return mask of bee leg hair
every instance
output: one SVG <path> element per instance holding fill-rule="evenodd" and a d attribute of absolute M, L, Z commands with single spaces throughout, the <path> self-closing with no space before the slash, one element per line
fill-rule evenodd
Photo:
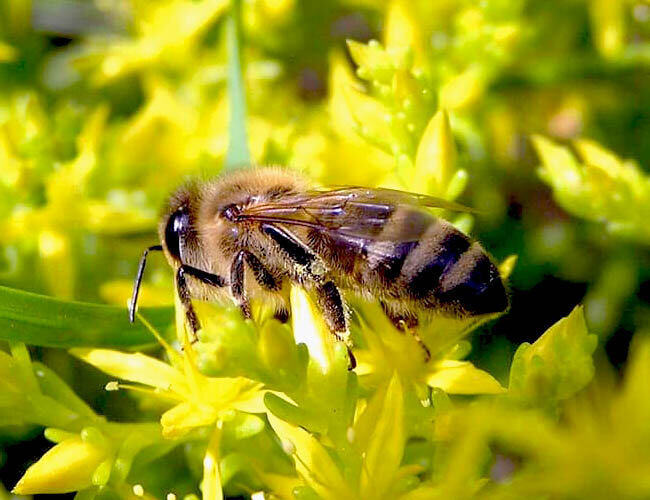
<path fill-rule="evenodd" d="M 187 320 L 190 327 L 192 336 L 191 340 L 192 344 L 198 341 L 197 331 L 201 328 L 198 318 L 193 308 L 190 295 L 185 276 L 189 275 L 209 285 L 217 287 L 221 287 L 225 285 L 225 280 L 221 277 L 188 265 L 183 264 L 178 269 L 176 276 L 176 282 L 177 292 L 184 307 Z"/>
<path fill-rule="evenodd" d="M 288 322 L 289 318 L 289 311 L 285 309 L 279 309 L 281 310 L 277 310 L 274 314 L 274 318 L 283 324 Z"/>
<path fill-rule="evenodd" d="M 225 286 L 226 282 L 222 277 L 202 270 L 188 265 L 181 265 L 182 268 L 185 274 L 189 275 L 197 279 L 203 283 L 216 287 L 221 287 Z"/>
<path fill-rule="evenodd" d="M 190 295 L 185 276 L 186 271 L 185 271 L 184 266 L 180 266 L 177 271 L 176 276 L 176 287 L 179 298 L 185 310 L 185 315 L 191 331 L 191 342 L 194 343 L 198 341 L 197 331 L 201 328 L 200 323 L 193 308 Z"/>
<path fill-rule="evenodd" d="M 349 341 L 347 338 L 348 329 L 346 313 L 346 306 L 338 289 L 332 281 L 328 281 L 323 284 L 316 287 L 317 303 L 331 332 L 337 340 L 345 343 L 348 351 L 349 361 L 349 370 L 356 368 L 356 360 L 350 348 Z"/>
<path fill-rule="evenodd" d="M 244 284 L 244 261 L 246 252 L 242 250 L 236 256 L 231 266 L 230 273 L 230 284 L 231 292 L 236 302 L 238 303 L 244 317 L 247 319 L 251 319 L 251 312 L 250 305 L 245 293 Z"/>
<path fill-rule="evenodd" d="M 281 280 L 278 279 L 269 271 L 266 268 L 256 256 L 249 252 L 245 252 L 245 258 L 246 262 L 252 271 L 257 283 L 264 289 L 272 291 L 278 291 L 281 287 Z"/>
<path fill-rule="evenodd" d="M 424 352 L 425 362 L 428 362 L 431 358 L 430 351 L 417 332 L 418 321 L 418 317 L 412 313 L 405 311 L 400 311 L 396 310 L 385 302 L 381 301 L 380 303 L 383 310 L 386 315 L 397 329 L 402 332 L 410 334 L 420 346 Z"/>
<path fill-rule="evenodd" d="M 275 241 L 279 247 L 283 250 L 292 261 L 301 266 L 309 267 L 316 259 L 315 255 L 307 246 L 294 236 L 282 228 L 271 224 L 261 224 L 262 231 Z"/>
<path fill-rule="evenodd" d="M 245 260 L 251 270 L 252 271 L 256 281 L 261 288 L 271 291 L 279 291 L 282 287 L 282 276 L 274 276 L 255 255 L 249 252 L 245 252 Z M 282 323 L 286 323 L 289 318 L 289 311 L 283 308 L 275 311 L 274 318 Z"/>

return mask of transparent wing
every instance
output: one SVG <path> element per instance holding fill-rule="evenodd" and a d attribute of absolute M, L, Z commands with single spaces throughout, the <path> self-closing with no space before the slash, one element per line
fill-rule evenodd
<path fill-rule="evenodd" d="M 435 218 L 423 209 L 425 207 L 440 208 L 452 210 L 472 211 L 471 209 L 455 203 L 429 196 L 387 189 L 374 189 L 355 187 L 342 187 L 324 191 L 317 190 L 287 195 L 271 202 L 253 205 L 241 211 L 238 216 L 239 220 L 248 220 L 263 223 L 309 228 L 318 235 L 329 239 L 332 244 L 359 252 L 369 252 L 383 256 L 394 252 L 395 245 L 418 241 Z"/>

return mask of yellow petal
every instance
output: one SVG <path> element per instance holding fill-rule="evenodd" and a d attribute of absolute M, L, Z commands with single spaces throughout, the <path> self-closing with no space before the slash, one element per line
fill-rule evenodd
<path fill-rule="evenodd" d="M 440 102 L 441 107 L 452 110 L 459 109 L 470 105 L 477 101 L 483 93 L 485 84 L 481 71 L 477 66 L 473 66 L 453 78 L 442 86 L 439 92 Z"/>
<path fill-rule="evenodd" d="M 356 122 L 347 103 L 346 93 L 348 88 L 358 88 L 359 84 L 352 73 L 349 63 L 341 53 L 335 52 L 330 58 L 330 71 L 329 86 L 332 90 L 328 106 L 331 121 L 334 129 L 338 131 L 344 136 L 355 133 L 357 127 Z"/>
<path fill-rule="evenodd" d="M 396 475 L 402 458 L 405 443 L 404 424 L 404 407 L 402 385 L 398 375 L 395 371 L 382 398 L 383 403 L 377 419 L 372 423 L 374 427 L 365 452 L 365 464 L 362 469 L 361 484 L 361 498 L 377 498 L 389 491 Z M 369 408 L 374 405 L 371 401 Z"/>
<path fill-rule="evenodd" d="M 613 178 L 617 178 L 621 170 L 621 160 L 613 153 L 600 145 L 594 141 L 586 139 L 580 139 L 573 142 L 575 147 L 585 164 L 600 168 Z"/>
<path fill-rule="evenodd" d="M 184 402 L 177 405 L 163 414 L 161 418 L 161 424 L 163 428 L 162 433 L 165 438 L 171 439 L 181 437 L 194 428 L 206 426 L 214 423 L 217 417 L 217 411 L 213 407 L 205 405 L 198 406 L 187 402 Z"/>
<path fill-rule="evenodd" d="M 25 473 L 13 489 L 13 493 L 22 495 L 37 494 L 64 493 L 81 490 L 92 486 L 93 473 L 108 456 L 108 451 L 75 437 L 59 443 L 42 456 L 40 460 L 31 466 Z"/>
<path fill-rule="evenodd" d="M 591 0 L 590 5 L 590 12 L 594 37 L 596 46 L 603 56 L 612 57 L 618 55 L 624 49 L 625 31 L 625 2 L 622 0 Z"/>
<path fill-rule="evenodd" d="M 294 335 L 296 343 L 303 343 L 307 345 L 310 355 L 318 364 L 324 373 L 329 372 L 335 360 L 334 340 L 328 328 L 325 324 L 321 314 L 305 290 L 299 286 L 292 286 L 290 295 L 292 323 Z"/>
<path fill-rule="evenodd" d="M 626 429 L 630 436 L 647 436 L 648 422 L 650 422 L 650 400 L 647 396 L 650 382 L 650 340 L 644 331 L 635 336 L 630 346 L 630 355 L 625 371 L 623 387 L 616 400 L 616 404 L 612 405 L 612 416 L 614 425 L 619 429 Z"/>
<path fill-rule="evenodd" d="M 420 25 L 414 17 L 414 8 L 408 0 L 392 0 L 388 7 L 386 15 L 386 26 L 384 30 L 386 48 L 406 47 L 413 51 L 415 58 L 415 65 L 418 66 L 424 62 L 425 52 Z"/>
<path fill-rule="evenodd" d="M 126 380 L 143 384 L 164 390 L 170 390 L 180 394 L 186 394 L 188 390 L 184 379 L 180 373 L 168 364 L 146 355 L 139 353 L 130 354 L 112 350 L 104 349 L 75 348 L 70 350 L 70 353 L 112 376 Z"/>
<path fill-rule="evenodd" d="M 270 423 L 276 433 L 285 445 L 285 448 L 290 448 L 297 456 L 295 463 L 297 472 L 303 477 L 305 481 L 321 498 L 337 498 L 342 500 L 358 498 L 349 488 L 337 466 L 327 451 L 315 437 L 303 429 L 289 424 L 275 417 L 271 412 L 267 414 Z"/>
<path fill-rule="evenodd" d="M 345 87 L 343 90 L 347 105 L 356 123 L 356 127 L 361 135 L 376 144 L 380 145 L 385 148 L 390 149 L 390 145 L 394 142 L 390 123 L 392 116 L 387 108 L 377 100 L 351 87 Z"/>
<path fill-rule="evenodd" d="M 472 363 L 465 361 L 444 360 L 438 366 L 438 370 L 430 376 L 427 381 L 430 386 L 439 388 L 450 394 L 499 394 L 505 392 L 505 389 L 488 373 L 475 367 Z"/>
<path fill-rule="evenodd" d="M 104 106 L 100 106 L 88 117 L 84 128 L 77 138 L 77 148 L 79 152 L 76 158 L 70 163 L 65 166 L 73 175 L 76 182 L 82 182 L 94 167 L 96 163 L 96 151 L 103 133 L 105 122 L 108 116 L 108 107 Z"/>
<path fill-rule="evenodd" d="M 278 474 L 267 473 L 260 471 L 258 473 L 263 483 L 268 486 L 273 495 L 279 496 L 280 498 L 288 500 L 293 500 L 295 497 L 293 493 L 296 487 L 303 485 L 303 482 L 298 477 L 292 476 L 286 476 Z"/>
<path fill-rule="evenodd" d="M 550 177 L 554 179 L 554 184 L 558 184 L 567 189 L 573 188 L 579 190 L 582 177 L 576 161 L 574 157 L 566 147 L 557 145 L 553 142 L 539 135 L 535 135 L 532 139 L 535 148 L 542 162 L 544 169 L 548 170 Z"/>
<path fill-rule="evenodd" d="M 7 62 L 15 60 L 18 54 L 17 50 L 11 46 L 3 42 L 0 42 L 0 62 Z"/>
<path fill-rule="evenodd" d="M 416 185 L 428 192 L 435 194 L 442 194 L 446 191 L 447 185 L 454 172 L 456 157 L 456 150 L 448 115 L 445 110 L 440 110 L 430 120 L 423 134 L 417 149 L 415 164 L 416 178 Z M 434 181 L 431 184 L 430 179 Z"/>
<path fill-rule="evenodd" d="M 249 413 L 262 413 L 266 412 L 266 407 L 264 403 L 264 396 L 266 391 L 259 390 L 261 389 L 261 383 L 260 386 L 256 387 L 241 395 L 239 399 L 233 403 L 233 407 L 238 410 Z"/>
<path fill-rule="evenodd" d="M 507 280 L 510 276 L 517 262 L 518 256 L 516 255 L 510 255 L 503 261 L 498 265 L 499 271 L 500 276 L 501 275 L 502 279 Z"/>
<path fill-rule="evenodd" d="M 218 421 L 216 424 L 209 442 L 203 461 L 203 480 L 202 485 L 203 495 L 203 499 L 208 500 L 223 500 L 223 493 L 221 484 L 220 469 L 219 465 L 220 461 L 220 445 L 222 433 L 222 422 Z"/>
<path fill-rule="evenodd" d="M 61 298 L 72 298 L 73 293 L 76 270 L 74 259 L 69 237 L 57 230 L 44 229 L 39 235 L 38 241 L 39 249 L 43 262 L 43 272 L 51 293 Z"/>
<path fill-rule="evenodd" d="M 351 58 L 360 67 L 360 74 L 364 75 L 364 79 L 371 79 L 385 82 L 389 81 L 393 74 L 394 70 L 393 60 L 382 46 L 378 42 L 373 40 L 366 44 L 347 39 L 347 44 Z"/>

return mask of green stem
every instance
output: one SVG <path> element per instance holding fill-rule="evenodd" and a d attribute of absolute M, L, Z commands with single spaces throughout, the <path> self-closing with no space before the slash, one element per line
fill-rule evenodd
<path fill-rule="evenodd" d="M 243 166 L 250 165 L 251 161 L 248 143 L 246 124 L 246 105 L 245 88 L 242 75 L 242 70 L 240 46 L 241 34 L 241 0 L 232 0 L 230 12 L 226 24 L 227 49 L 228 53 L 228 94 L 230 114 L 229 121 L 229 141 L 225 166 L 227 170 Z"/>

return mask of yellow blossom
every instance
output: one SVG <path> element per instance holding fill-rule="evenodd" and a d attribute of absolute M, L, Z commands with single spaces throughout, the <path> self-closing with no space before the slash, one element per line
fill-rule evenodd
<path fill-rule="evenodd" d="M 337 447 L 339 454 L 329 447 L 326 440 L 318 438 L 299 427 L 289 424 L 269 413 L 269 422 L 282 441 L 284 450 L 294 457 L 296 470 L 302 481 L 324 500 L 367 498 L 379 499 L 398 498 L 407 498 L 425 487 L 421 486 L 406 492 L 400 488 L 400 481 L 407 476 L 416 474 L 422 470 L 418 465 L 401 465 L 406 441 L 404 401 L 404 392 L 399 376 L 394 373 L 386 385 L 379 389 L 361 411 L 347 434 L 347 450 L 340 454 L 341 446 Z M 275 484 L 292 483 L 292 478 L 275 476 L 269 479 Z"/>
<path fill-rule="evenodd" d="M 196 2 L 184 0 L 177 0 L 158 4 L 138 11 L 133 36 L 119 39 L 106 39 L 99 36 L 94 37 L 88 45 L 87 51 L 79 60 L 83 63 L 89 63 L 94 59 L 99 59 L 100 63 L 93 73 L 92 80 L 97 84 L 104 85 L 117 78 L 162 63 L 173 66 L 174 61 L 181 61 L 191 53 L 199 35 L 215 21 L 229 4 L 226 0 L 203 0 Z"/>
<path fill-rule="evenodd" d="M 443 107 L 452 110 L 460 109 L 472 105 L 480 98 L 484 91 L 485 80 L 479 66 L 470 66 L 466 70 L 450 79 L 441 87 L 439 92 L 440 102 Z"/>
<path fill-rule="evenodd" d="M 414 186 L 420 186 L 419 191 L 440 196 L 444 196 L 449 181 L 455 169 L 456 151 L 448 115 L 444 110 L 439 110 L 431 119 L 426 127 L 418 146 L 415 161 L 415 169 Z"/>
<path fill-rule="evenodd" d="M 460 349 L 459 343 L 470 331 L 488 318 L 474 318 L 462 319 L 437 316 L 417 331 L 423 337 L 419 340 L 411 334 L 398 331 L 375 304 L 367 304 L 359 307 L 363 319 L 361 332 L 364 340 L 364 347 L 354 351 L 358 362 L 358 367 L 356 371 L 359 375 L 361 384 L 367 387 L 378 387 L 390 378 L 393 371 L 397 372 L 405 383 L 410 383 L 421 393 L 426 385 L 440 388 L 452 394 L 492 394 L 504 392 L 500 384 L 488 373 L 478 369 L 469 362 L 457 361 L 453 358 Z M 425 351 L 423 345 L 427 346 L 429 353 Z"/>
<path fill-rule="evenodd" d="M 420 27 L 415 17 L 415 10 L 410 2 L 403 0 L 391 0 L 388 6 L 386 16 L 385 43 L 387 48 L 407 47 L 414 52 L 416 68 L 424 64 L 425 56 L 424 43 Z"/>
<path fill-rule="evenodd" d="M 647 221 L 650 216 L 650 178 L 635 162 L 622 160 L 614 154 L 593 141 L 582 139 L 575 141 L 575 145 L 582 162 L 578 161 L 568 148 L 557 144 L 541 136 L 533 136 L 533 143 L 540 157 L 542 165 L 540 172 L 543 180 L 552 186 L 555 199 L 566 210 L 585 219 L 600 222 L 604 221 L 609 232 L 642 242 L 650 241 Z"/>
<path fill-rule="evenodd" d="M 4 62 L 13 61 L 17 56 L 17 50 L 10 45 L 0 41 L 0 63 Z"/>
<path fill-rule="evenodd" d="M 320 312 L 304 289 L 298 286 L 293 286 L 291 290 L 291 299 L 292 321 L 293 330 L 296 343 L 303 343 L 307 345 L 311 358 L 315 360 L 318 364 L 323 372 L 327 372 L 331 370 L 332 366 L 335 362 L 335 345 L 333 337 L 325 323 Z"/>
<path fill-rule="evenodd" d="M 146 392 L 173 404 L 160 418 L 164 436 L 170 438 L 180 437 L 195 428 L 211 425 L 220 420 L 232 418 L 234 410 L 263 412 L 261 384 L 243 377 L 208 377 L 200 373 L 196 365 L 195 355 L 189 343 L 181 355 L 162 340 L 171 363 L 167 363 L 140 353 L 127 353 L 105 349 L 72 349 L 71 353 L 112 376 L 139 384 L 135 386 L 124 385 L 124 387 Z"/>
<path fill-rule="evenodd" d="M 63 441 L 53 447 L 28 469 L 13 489 L 13 493 L 21 495 L 63 493 L 83 490 L 93 485 L 93 475 L 98 467 L 108 458 L 109 451 L 94 443 L 85 441 L 78 436 Z"/>

